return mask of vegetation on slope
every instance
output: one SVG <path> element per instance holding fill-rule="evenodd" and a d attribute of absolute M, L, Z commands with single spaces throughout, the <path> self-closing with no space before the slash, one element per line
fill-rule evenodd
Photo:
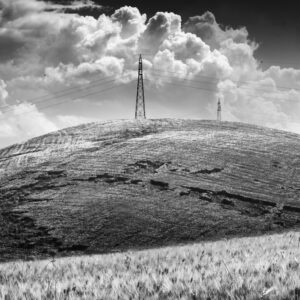
<path fill-rule="evenodd" d="M 101 253 L 128 249 L 153 247 L 186 243 L 238 235 L 258 234 L 272 230 L 281 230 L 298 226 L 300 219 L 300 161 L 299 157 L 300 135 L 244 124 L 223 122 L 187 120 L 147 120 L 139 123 L 133 120 L 88 124 L 49 134 L 0 151 L 0 260 L 5 261 L 16 258 L 47 257 L 53 252 L 62 255 L 85 253 Z"/>
<path fill-rule="evenodd" d="M 79 299 L 182 299 L 299 299 L 300 293 L 300 250 L 299 246 L 300 236 L 299 232 L 288 233 L 257 237 L 224 240 L 186 246 L 134 252 L 129 252 L 97 256 L 64 258 L 53 261 L 13 262 L 0 265 L 0 298 L 9 300 L 22 299 Z"/>

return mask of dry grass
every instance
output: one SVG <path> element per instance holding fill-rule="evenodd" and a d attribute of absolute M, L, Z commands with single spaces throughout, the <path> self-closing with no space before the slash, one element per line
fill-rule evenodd
<path fill-rule="evenodd" d="M 198 120 L 181 120 L 163 119 L 140 122 L 133 120 L 88 124 L 38 137 L 25 143 L 0 150 L 0 262 L 15 259 L 23 259 L 29 256 L 44 258 L 54 251 L 63 254 L 109 253 L 115 251 L 140 248 L 151 248 L 212 239 L 292 228 L 300 222 L 300 204 L 299 200 L 300 182 L 300 135 L 244 124 Z"/>
<path fill-rule="evenodd" d="M 171 247 L 152 250 L 95 256 L 58 259 L 53 262 L 45 261 L 23 262 L 8 263 L 0 265 L 0 299 L 148 299 L 297 299 L 300 294 L 300 250 L 299 245 L 300 233 L 296 232 L 258 237 L 243 238 L 176 247 Z"/>

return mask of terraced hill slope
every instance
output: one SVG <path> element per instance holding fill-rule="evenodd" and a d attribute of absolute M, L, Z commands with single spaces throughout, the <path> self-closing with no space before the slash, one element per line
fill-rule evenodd
<path fill-rule="evenodd" d="M 224 122 L 162 119 L 141 122 L 131 121 L 119 121 L 88 124 L 52 133 L 0 151 L 0 256 L 2 261 L 10 259 L 49 255 L 53 253 L 69 254 L 73 253 L 108 252 L 131 248 L 150 247 L 224 237 L 231 235 L 244 235 L 298 226 L 300 219 L 300 135 L 243 124 Z"/>

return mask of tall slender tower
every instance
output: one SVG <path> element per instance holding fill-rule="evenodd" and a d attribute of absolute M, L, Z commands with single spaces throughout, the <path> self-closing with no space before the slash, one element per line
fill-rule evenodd
<path fill-rule="evenodd" d="M 140 53 L 139 59 L 138 76 L 137 89 L 136 100 L 135 119 L 146 119 L 145 106 L 144 88 L 143 79 L 143 67 L 142 56 Z"/>
<path fill-rule="evenodd" d="M 218 98 L 217 111 L 217 121 L 221 122 L 221 103 L 220 98 Z"/>

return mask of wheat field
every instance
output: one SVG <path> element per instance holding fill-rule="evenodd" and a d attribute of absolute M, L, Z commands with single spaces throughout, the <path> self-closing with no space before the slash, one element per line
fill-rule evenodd
<path fill-rule="evenodd" d="M 140 251 L 80 257 L 58 258 L 51 261 L 47 260 L 24 262 L 13 262 L 0 265 L 0 299 L 149 299 L 297 299 L 300 294 L 300 249 L 299 251 L 300 232 L 289 232 L 259 237 L 239 238 L 182 246 Z"/>

